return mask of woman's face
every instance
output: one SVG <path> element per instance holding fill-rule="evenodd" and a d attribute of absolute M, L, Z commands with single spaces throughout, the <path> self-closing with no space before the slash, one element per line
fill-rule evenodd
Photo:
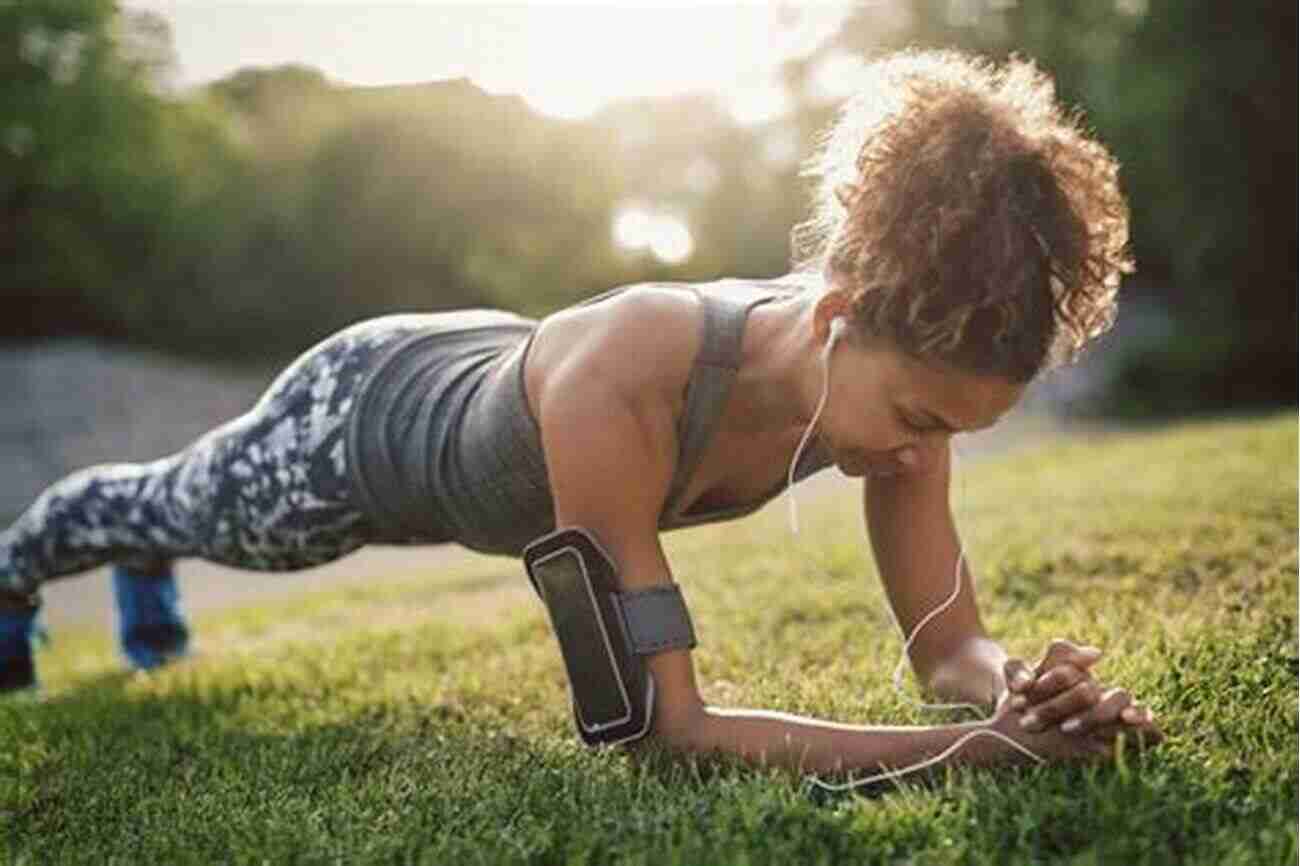
<path fill-rule="evenodd" d="M 991 426 L 1018 401 L 1026 387 L 998 377 L 968 373 L 941 363 L 920 361 L 900 352 L 885 341 L 860 342 L 846 337 L 838 342 L 830 355 L 829 394 L 818 429 L 821 442 L 845 475 L 882 477 L 924 472 L 936 466 L 953 433 L 973 431 Z"/>

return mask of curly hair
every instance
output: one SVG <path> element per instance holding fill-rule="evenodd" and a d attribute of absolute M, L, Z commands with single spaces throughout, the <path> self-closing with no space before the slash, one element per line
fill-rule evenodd
<path fill-rule="evenodd" d="M 801 173 L 818 179 L 814 215 L 794 229 L 792 240 L 796 271 L 820 270 L 831 283 L 851 291 L 852 318 L 859 334 L 890 337 L 901 350 L 918 358 L 944 361 L 966 370 L 1026 383 L 1041 371 L 1071 360 L 1113 324 L 1120 276 L 1134 269 L 1128 251 L 1128 207 L 1118 187 L 1118 164 L 1105 148 L 1083 130 L 1079 115 L 1059 107 L 1051 79 L 1031 62 L 1014 57 L 1002 66 L 956 51 L 910 51 L 892 54 L 868 65 L 863 88 L 847 101 Z"/>

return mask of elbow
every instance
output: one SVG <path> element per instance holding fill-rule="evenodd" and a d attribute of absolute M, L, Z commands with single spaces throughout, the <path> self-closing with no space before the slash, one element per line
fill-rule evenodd
<path fill-rule="evenodd" d="M 694 753 L 707 750 L 709 746 L 710 717 L 701 702 L 688 707 L 670 710 L 663 708 L 656 708 L 655 717 L 651 735 L 656 742 L 672 751 L 684 753 Z"/>

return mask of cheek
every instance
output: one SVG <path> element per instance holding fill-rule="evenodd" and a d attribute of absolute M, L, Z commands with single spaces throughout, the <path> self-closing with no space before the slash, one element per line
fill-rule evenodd
<path fill-rule="evenodd" d="M 905 444 L 905 439 L 896 422 L 879 404 L 859 399 L 855 402 L 842 404 L 838 407 L 828 405 L 824 416 L 823 433 L 837 451 L 873 453 L 887 451 Z"/>

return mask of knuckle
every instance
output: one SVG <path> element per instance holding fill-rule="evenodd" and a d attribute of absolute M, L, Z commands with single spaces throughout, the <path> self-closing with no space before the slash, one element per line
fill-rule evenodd
<path fill-rule="evenodd" d="M 1094 705 L 1083 696 L 1072 691 L 1068 696 L 1068 703 L 1067 705 L 1069 714 L 1084 714 L 1091 711 Z"/>
<path fill-rule="evenodd" d="M 1053 668 L 1049 675 L 1051 684 L 1054 688 L 1061 689 L 1067 689 L 1072 687 L 1080 681 L 1081 677 L 1078 671 L 1069 665 L 1064 665 Z"/>

